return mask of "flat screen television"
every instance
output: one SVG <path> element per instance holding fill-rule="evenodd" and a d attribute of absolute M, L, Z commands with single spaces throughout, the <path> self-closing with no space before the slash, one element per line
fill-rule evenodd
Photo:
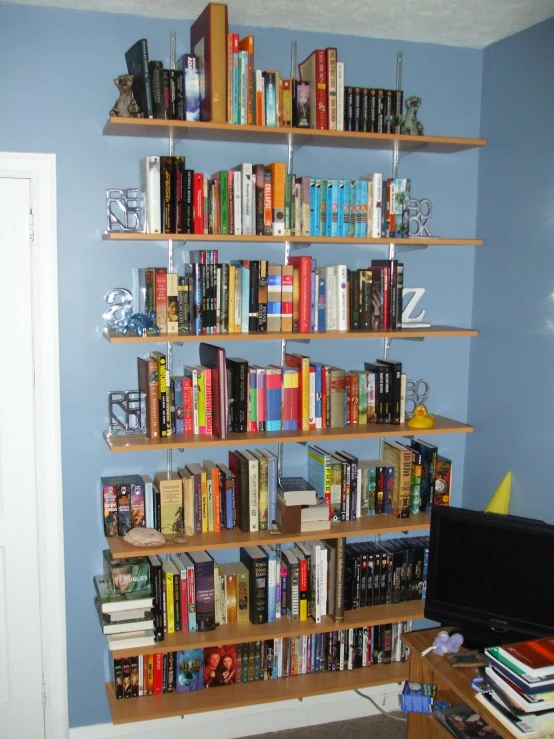
<path fill-rule="evenodd" d="M 425 617 L 459 629 L 463 633 L 466 645 L 480 648 L 554 633 L 554 526 L 536 520 L 450 507 L 437 507 L 433 509 L 431 517 L 429 555 L 425 607 Z"/>

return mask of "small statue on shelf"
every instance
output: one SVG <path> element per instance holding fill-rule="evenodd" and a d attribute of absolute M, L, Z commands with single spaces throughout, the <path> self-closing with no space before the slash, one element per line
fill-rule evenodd
<path fill-rule="evenodd" d="M 425 429 L 434 427 L 435 423 L 435 418 L 433 414 L 429 414 L 426 407 L 422 402 L 415 407 L 413 415 L 407 422 L 407 424 L 410 428 Z"/>
<path fill-rule="evenodd" d="M 133 75 L 123 74 L 114 79 L 114 83 L 120 92 L 119 96 L 110 112 L 110 117 L 121 117 L 142 118 L 143 116 L 137 103 L 133 98 L 132 89 Z"/>
<path fill-rule="evenodd" d="M 149 331 L 156 335 L 160 334 L 160 330 L 155 321 L 156 319 L 156 311 L 152 311 L 147 314 L 140 313 L 132 314 L 124 325 L 119 326 L 117 329 L 121 334 L 126 335 L 130 332 L 134 332 L 138 337 L 147 336 Z"/>
<path fill-rule="evenodd" d="M 417 120 L 417 113 L 422 101 L 420 97 L 412 96 L 405 101 L 407 110 L 406 115 L 402 123 L 400 131 L 401 134 L 418 135 L 423 135 L 424 131 L 423 124 Z"/>

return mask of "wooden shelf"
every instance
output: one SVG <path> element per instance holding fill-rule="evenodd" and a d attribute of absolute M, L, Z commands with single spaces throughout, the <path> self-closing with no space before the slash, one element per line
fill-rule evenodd
<path fill-rule="evenodd" d="M 416 429 L 409 427 L 407 423 L 396 425 L 371 423 L 364 427 L 356 426 L 349 426 L 342 428 L 328 428 L 319 430 L 301 431 L 257 432 L 231 433 L 225 440 L 214 436 L 196 435 L 175 435 L 165 439 L 151 439 L 145 436 L 110 436 L 104 431 L 104 438 L 111 452 L 125 452 L 175 449 L 195 447 L 203 447 L 261 445 L 276 443 L 341 441 L 346 442 L 352 439 L 410 436 L 423 436 L 456 433 L 468 433 L 473 431 L 473 426 L 441 416 L 435 416 L 435 427 L 428 429 Z"/>
<path fill-rule="evenodd" d="M 198 335 L 189 333 L 183 334 L 170 334 L 150 335 L 142 337 L 103 332 L 103 336 L 108 342 L 116 344 L 186 342 L 195 342 L 206 341 L 219 343 L 237 341 L 270 341 L 285 340 L 289 341 L 310 340 L 328 340 L 401 338 L 434 338 L 457 337 L 473 337 L 478 335 L 478 330 L 439 325 L 426 328 L 420 328 L 392 330 L 352 331 L 345 332 L 333 331 L 310 333 L 287 332 L 261 333 L 206 334 Z"/>
<path fill-rule="evenodd" d="M 238 684 L 211 690 L 203 690 L 192 693 L 176 693 L 125 700 L 116 700 L 111 682 L 105 685 L 113 723 L 118 724 L 157 719 L 175 716 L 295 699 L 404 681 L 408 675 L 408 662 L 399 662 L 390 664 L 381 664 L 350 671 L 301 675 L 287 678 Z"/>
<path fill-rule="evenodd" d="M 410 620 L 422 619 L 424 615 L 424 601 L 418 600 L 390 605 L 383 605 L 361 608 L 345 612 L 343 621 L 337 623 L 332 616 L 324 616 L 318 625 L 311 618 L 306 621 L 292 621 L 288 618 L 279 618 L 274 622 L 261 625 L 254 625 L 250 623 L 219 625 L 213 632 L 180 632 L 165 635 L 165 639 L 153 646 L 117 650 L 112 652 L 112 658 L 130 657 L 136 655 L 146 655 L 154 652 L 168 652 L 196 648 L 288 637 L 317 633 L 324 633 L 339 629 L 354 628 Z"/>
<path fill-rule="evenodd" d="M 103 129 L 103 134 L 110 136 L 125 136 L 159 138 L 166 138 L 171 135 L 176 139 L 187 139 L 201 141 L 215 141 L 254 144 L 275 145 L 291 143 L 296 146 L 316 146 L 340 148 L 367 149 L 404 152 L 423 151 L 430 153 L 452 153 L 485 146 L 487 139 L 433 136 L 417 136 L 355 132 L 343 132 L 309 129 L 268 127 L 206 122 L 173 121 L 154 119 L 110 118 Z"/>
<path fill-rule="evenodd" d="M 147 556 L 153 554 L 170 554 L 182 552 L 225 549 L 235 547 L 283 543 L 298 540 L 334 539 L 338 538 L 389 533 L 398 534 L 412 530 L 419 530 L 428 528 L 430 524 L 430 516 L 422 513 L 418 513 L 402 520 L 390 514 L 367 516 L 351 521 L 333 523 L 328 530 L 301 532 L 291 534 L 273 533 L 269 531 L 243 532 L 238 528 L 190 536 L 186 543 L 173 543 L 174 535 L 165 535 L 167 543 L 163 546 L 155 547 L 138 547 L 131 545 L 122 537 L 107 537 L 107 542 L 114 557 Z"/>
<path fill-rule="evenodd" d="M 393 244 L 415 246 L 483 246 L 483 239 L 442 238 L 436 237 L 421 238 L 417 237 L 407 238 L 371 238 L 308 236 L 268 236 L 256 235 L 252 236 L 211 234 L 136 233 L 128 232 L 105 232 L 102 236 L 103 241 L 172 241 L 218 243 L 237 243 L 241 244 L 256 243 L 283 243 L 287 241 L 292 244 L 342 244 L 365 245 L 381 245 L 386 246 Z"/>

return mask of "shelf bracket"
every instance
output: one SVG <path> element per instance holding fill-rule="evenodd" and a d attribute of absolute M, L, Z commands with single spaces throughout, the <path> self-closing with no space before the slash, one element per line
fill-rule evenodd
<path fill-rule="evenodd" d="M 306 441 L 297 441 L 296 443 L 303 446 L 306 446 L 308 442 Z"/>
<path fill-rule="evenodd" d="M 309 344 L 311 341 L 311 339 L 302 339 L 290 338 L 286 341 L 304 344 Z"/>
<path fill-rule="evenodd" d="M 419 243 L 403 244 L 396 242 L 396 252 L 406 252 L 416 250 L 422 250 L 428 248 L 428 243 Z"/>
<path fill-rule="evenodd" d="M 305 243 L 291 243 L 290 246 L 290 250 L 292 251 L 296 251 L 311 248 L 312 244 L 307 242 Z"/>
<path fill-rule="evenodd" d="M 420 342 L 424 341 L 424 337 L 390 337 L 391 340 L 406 341 Z"/>

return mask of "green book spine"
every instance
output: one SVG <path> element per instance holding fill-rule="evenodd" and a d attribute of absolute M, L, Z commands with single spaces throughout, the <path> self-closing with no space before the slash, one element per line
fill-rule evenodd
<path fill-rule="evenodd" d="M 220 173 L 220 201 L 221 223 L 221 235 L 229 235 L 229 220 L 228 185 L 228 176 L 227 171 L 223 170 Z"/>

